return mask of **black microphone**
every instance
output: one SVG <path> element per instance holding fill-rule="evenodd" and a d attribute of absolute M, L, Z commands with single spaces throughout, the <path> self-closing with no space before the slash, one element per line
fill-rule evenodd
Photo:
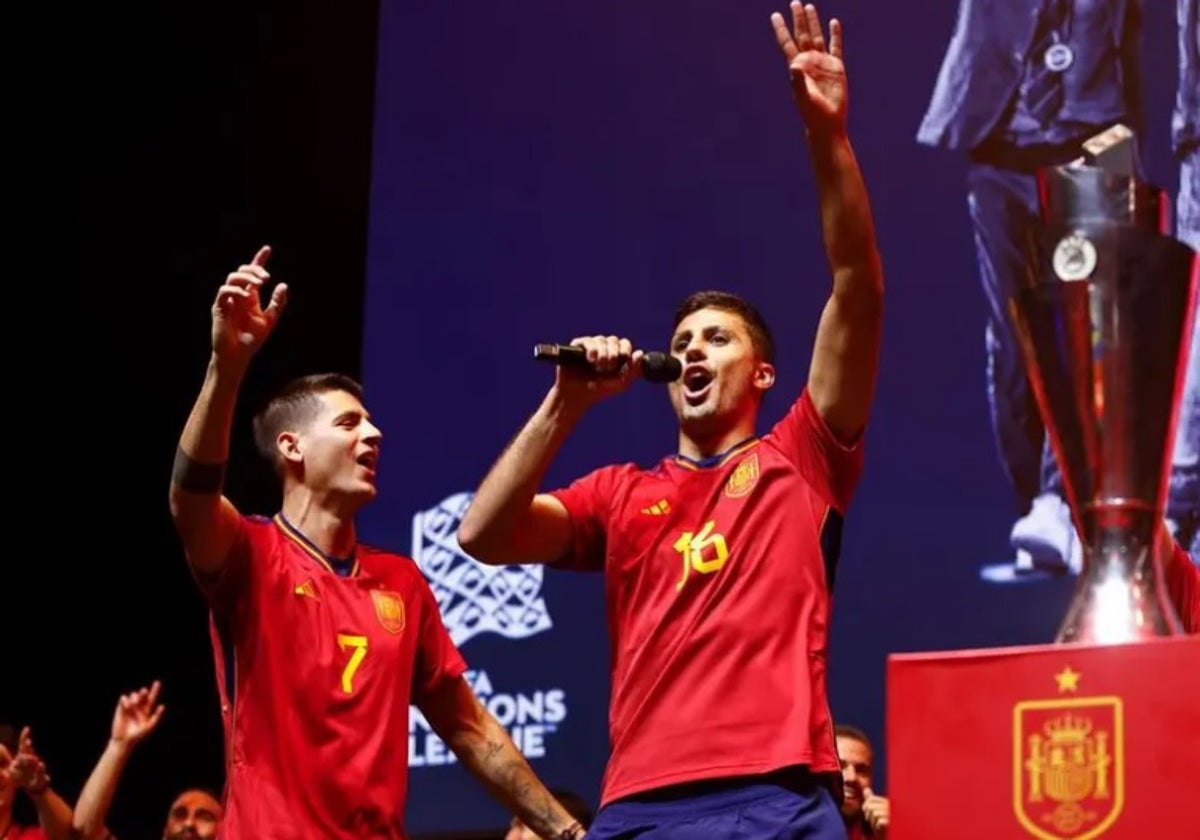
<path fill-rule="evenodd" d="M 534 348 L 534 359 L 581 371 L 593 371 L 584 349 L 573 345 L 549 344 L 537 344 Z M 644 354 L 642 362 L 642 375 L 648 381 L 658 383 L 668 383 L 676 380 L 682 375 L 682 365 L 678 359 L 666 353 L 658 351 L 652 351 Z M 622 364 L 628 361 L 627 357 L 620 357 Z"/>

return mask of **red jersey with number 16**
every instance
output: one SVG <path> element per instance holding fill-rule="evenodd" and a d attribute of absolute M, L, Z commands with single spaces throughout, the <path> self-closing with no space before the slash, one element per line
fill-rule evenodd
<path fill-rule="evenodd" d="M 211 626 L 226 738 L 226 784 L 222 840 L 311 840 L 315 838 L 402 838 L 406 792 L 409 706 L 465 672 L 465 664 L 445 630 L 434 597 L 412 559 L 358 545 L 348 574 L 338 575 L 334 564 L 279 515 L 274 520 L 244 517 L 232 556 L 215 581 L 198 576 L 212 607 Z"/>
<path fill-rule="evenodd" d="M 554 493 L 571 516 L 574 548 L 561 566 L 605 571 L 611 650 L 610 756 L 601 796 L 604 804 L 634 793 L 695 780 L 762 773 L 790 765 L 807 765 L 815 772 L 838 773 L 839 765 L 826 693 L 826 659 L 831 589 L 840 540 L 841 519 L 861 471 L 861 447 L 841 446 L 821 420 L 806 390 L 768 435 L 747 441 L 708 463 L 671 458 L 646 471 L 631 465 L 605 467 Z"/>

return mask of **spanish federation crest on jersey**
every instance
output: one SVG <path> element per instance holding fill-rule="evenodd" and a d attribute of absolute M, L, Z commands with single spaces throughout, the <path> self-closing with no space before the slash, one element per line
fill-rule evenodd
<path fill-rule="evenodd" d="M 395 592 L 380 589 L 369 592 L 375 608 L 377 618 L 384 629 L 397 636 L 403 631 L 405 624 L 405 613 L 403 600 L 399 594 Z"/>
<path fill-rule="evenodd" d="M 539 565 L 488 566 L 473 559 L 461 549 L 456 537 L 458 527 L 472 497 L 472 493 L 459 493 L 446 499 L 436 506 L 416 514 L 413 520 L 412 554 L 432 588 L 446 627 L 454 643 L 459 646 L 476 635 L 491 632 L 510 639 L 521 639 L 549 629 L 552 623 L 542 596 L 543 568 Z"/>
<path fill-rule="evenodd" d="M 1028 834 L 1041 840 L 1089 840 L 1102 836 L 1118 820 L 1124 804 L 1124 724 L 1122 699 L 1116 696 L 1074 697 L 1021 701 L 1015 705 L 1013 715 L 1013 802 L 1017 820 Z M 1069 668 L 1056 676 L 1061 692 L 1075 692 L 1080 675 Z"/>
<path fill-rule="evenodd" d="M 731 498 L 738 498 L 748 495 L 757 483 L 759 476 L 759 464 L 757 451 L 740 462 L 731 474 L 725 486 L 725 494 Z"/>

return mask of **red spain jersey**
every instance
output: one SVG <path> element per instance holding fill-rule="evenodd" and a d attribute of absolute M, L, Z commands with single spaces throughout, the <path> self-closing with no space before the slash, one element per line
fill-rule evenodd
<path fill-rule="evenodd" d="M 201 583 L 211 606 L 211 626 L 226 738 L 226 789 L 222 840 L 311 840 L 315 838 L 402 838 L 406 794 L 409 703 L 420 706 L 428 693 L 465 672 L 465 663 L 444 628 L 434 597 L 412 559 L 359 545 L 347 575 L 338 575 L 330 560 L 279 515 L 272 519 L 245 516 L 233 553 L 217 579 Z"/>
<path fill-rule="evenodd" d="M 642 791 L 695 780 L 762 773 L 791 765 L 808 765 L 814 772 L 840 773 L 826 692 L 826 662 L 831 590 L 840 539 L 841 518 L 861 471 L 861 447 L 841 446 L 821 420 L 806 390 L 768 435 L 745 442 L 719 458 L 699 464 L 676 456 L 646 471 L 631 465 L 605 467 L 554 493 L 570 513 L 575 548 L 559 566 L 605 571 L 611 652 L 610 757 L 604 778 L 602 804 Z"/>

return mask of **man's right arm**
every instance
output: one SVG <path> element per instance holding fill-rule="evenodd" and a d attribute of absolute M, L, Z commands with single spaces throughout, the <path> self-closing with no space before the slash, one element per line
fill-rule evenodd
<path fill-rule="evenodd" d="M 157 702 L 161 686 L 157 681 L 150 686 L 120 697 L 114 715 L 109 742 L 85 784 L 74 809 L 72 831 L 73 840 L 109 840 L 112 836 L 105 825 L 110 806 L 120 779 L 133 750 L 159 723 L 165 708 Z"/>
<path fill-rule="evenodd" d="M 496 565 L 519 563 L 551 563 L 564 559 L 573 544 L 572 523 L 566 507 L 555 497 L 537 492 L 546 471 L 567 436 L 593 402 L 626 389 L 640 371 L 642 351 L 634 352 L 628 339 L 595 336 L 571 342 L 585 349 L 594 373 L 558 368 L 555 385 L 481 483 L 460 525 L 457 536 L 461 548 L 480 562 Z"/>
<path fill-rule="evenodd" d="M 479 487 L 459 528 L 458 539 L 464 551 L 481 562 L 498 565 L 513 563 L 551 563 L 564 557 L 570 548 L 572 536 L 570 518 L 564 505 L 552 496 L 536 492 L 546 471 L 561 445 L 582 415 L 582 410 L 572 405 L 555 385 L 491 469 Z"/>
<path fill-rule="evenodd" d="M 105 749 L 85 784 L 74 809 L 72 836 L 76 840 L 104 840 L 112 835 L 104 824 L 117 787 L 131 752 L 131 748 L 110 742 Z"/>
<path fill-rule="evenodd" d="M 212 353 L 202 388 L 178 443 L 169 494 L 171 515 L 191 566 L 201 574 L 214 575 L 221 570 L 230 554 L 239 529 L 240 515 L 232 503 L 222 495 L 232 422 L 239 387 L 250 360 L 274 327 L 286 301 L 287 285 L 277 284 L 266 307 L 261 306 L 260 289 L 269 278 L 265 266 L 271 252 L 265 245 L 252 260 L 227 276 L 212 305 Z"/>
<path fill-rule="evenodd" d="M 180 438 L 173 468 L 169 496 L 172 517 L 190 563 L 198 572 L 212 574 L 220 571 L 230 553 L 237 534 L 240 516 L 236 508 L 222 493 L 225 468 L 228 458 L 230 430 L 241 376 L 237 371 L 223 369 L 215 355 L 210 363 L 199 395 Z"/>

